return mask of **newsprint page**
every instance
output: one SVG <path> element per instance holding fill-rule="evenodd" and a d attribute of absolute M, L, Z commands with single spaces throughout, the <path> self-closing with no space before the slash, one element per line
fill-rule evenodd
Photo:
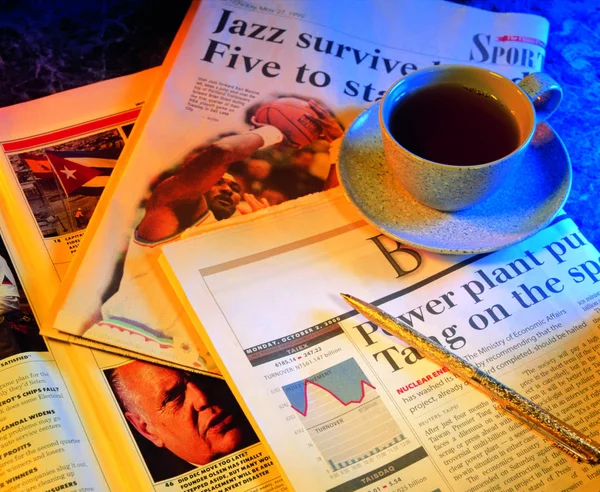
<path fill-rule="evenodd" d="M 164 247 L 164 265 L 185 304 L 225 368 L 294 488 L 300 491 L 417 491 L 452 490 L 457 492 L 559 490 L 600 490 L 600 468 L 577 463 L 529 428 L 499 411 L 490 399 L 349 309 L 338 293 L 343 292 L 377 304 L 454 353 L 471 362 L 593 438 L 600 433 L 600 255 L 566 215 L 558 215 L 553 224 L 526 241 L 492 254 L 454 257 L 433 254 L 399 245 L 372 229 L 337 189 L 298 200 L 293 206 Z"/>
<path fill-rule="evenodd" d="M 186 35 L 164 62 L 170 69 L 157 97 L 147 103 L 141 115 L 145 127 L 132 133 L 133 147 L 126 148 L 118 181 L 106 191 L 56 302 L 54 329 L 202 371 L 217 371 L 209 354 L 203 352 L 176 299 L 168 292 L 157 261 L 162 245 L 216 222 L 221 222 L 324 189 L 330 175 L 334 142 L 365 107 L 376 102 L 394 81 L 424 66 L 454 63 L 475 64 L 503 74 L 517 82 L 528 73 L 542 70 L 549 25 L 542 17 L 520 14 L 499 14 L 439 1 L 383 1 L 353 2 L 340 16 L 340 2 L 235 0 L 206 0 L 197 8 Z M 267 136 L 266 125 L 275 132 Z"/>

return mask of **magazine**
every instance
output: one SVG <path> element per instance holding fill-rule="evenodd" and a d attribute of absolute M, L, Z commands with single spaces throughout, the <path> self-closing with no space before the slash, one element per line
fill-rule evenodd
<path fill-rule="evenodd" d="M 600 255 L 564 213 L 535 236 L 499 252 L 459 257 L 444 256 L 401 245 L 385 237 L 369 225 L 338 189 L 297 200 L 225 227 L 164 246 L 161 262 L 195 325 L 296 491 L 402 490 L 509 491 L 526 490 L 599 490 L 600 476 L 596 465 L 580 464 L 525 425 L 500 411 L 491 399 L 353 311 L 340 296 L 341 291 L 373 303 L 533 401 L 595 440 L 600 433 L 599 362 Z"/>
<path fill-rule="evenodd" d="M 0 109 L 0 148 L 3 170 L 2 208 L 5 222 L 20 232 L 20 240 L 30 247 L 27 251 L 35 259 L 38 274 L 40 263 L 59 281 L 63 278 L 109 177 L 128 138 L 146 97 L 160 70 L 156 68 L 137 73 Z"/>
<path fill-rule="evenodd" d="M 42 320 L 82 236 L 102 190 L 140 112 L 145 95 L 156 79 L 159 69 L 152 70 L 80 88 L 0 110 L 0 144 L 3 152 L 2 195 L 0 199 L 1 233 L 6 242 L 0 240 L 0 489 L 9 491 L 108 490 L 224 490 L 229 487 L 244 490 L 284 490 L 285 486 L 268 455 L 242 412 L 224 380 L 202 376 L 173 367 L 158 366 L 146 360 L 134 360 L 41 337 L 36 319 Z M 173 401 L 164 401 L 163 414 L 169 413 L 171 421 L 159 420 L 157 411 L 149 411 L 149 387 L 138 384 L 141 372 L 156 395 L 169 393 Z M 73 342 L 105 349 L 103 344 L 64 333 L 52 333 Z M 76 188 L 64 170 L 91 178 L 78 181 Z M 203 406 L 195 421 L 189 414 L 191 405 Z M 194 456 L 184 452 L 187 448 L 199 450 Z M 180 392 L 185 382 L 189 395 Z"/>
<path fill-rule="evenodd" d="M 2 314 L 0 330 L 0 489 L 10 491 L 73 491 L 210 490 L 283 491 L 285 484 L 264 446 L 259 440 L 224 380 L 144 361 L 127 359 L 108 353 L 49 339 L 46 346 L 35 330 L 35 322 L 25 309 Z"/>
<path fill-rule="evenodd" d="M 0 185 L 0 229 L 31 304 L 32 313 L 40 321 L 48 312 L 61 281 L 64 277 L 108 179 L 139 115 L 145 98 L 157 77 L 159 69 L 155 68 L 128 76 L 117 78 L 0 109 L 0 162 L 2 166 Z M 99 343 L 54 331 L 54 337 L 101 348 Z"/>
<path fill-rule="evenodd" d="M 219 370 L 167 285 L 157 261 L 162 245 L 221 221 L 227 221 L 333 186 L 336 143 L 346 127 L 364 107 L 377 101 L 395 80 L 421 67 L 444 63 L 478 64 L 516 80 L 542 68 L 548 33 L 547 20 L 531 15 L 492 13 L 439 1 L 353 2 L 346 15 L 339 15 L 339 2 L 207 0 L 200 5 L 194 3 L 165 61 L 165 74 L 142 113 L 143 126 L 137 126 L 118 164 L 116 178 L 102 196 L 98 210 L 67 275 L 53 309 L 51 328 L 213 374 Z"/>

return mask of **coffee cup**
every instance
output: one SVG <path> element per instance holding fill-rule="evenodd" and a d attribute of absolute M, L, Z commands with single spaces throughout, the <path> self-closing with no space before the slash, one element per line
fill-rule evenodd
<path fill-rule="evenodd" d="M 558 106 L 562 97 L 561 87 L 547 74 L 535 73 L 526 76 L 518 85 L 503 76 L 482 68 L 458 65 L 441 65 L 416 71 L 394 83 L 385 93 L 379 106 L 379 121 L 386 163 L 398 181 L 415 199 L 432 208 L 449 212 L 465 209 L 483 200 L 499 189 L 509 173 L 515 172 L 533 137 L 537 124 L 545 120 Z"/>

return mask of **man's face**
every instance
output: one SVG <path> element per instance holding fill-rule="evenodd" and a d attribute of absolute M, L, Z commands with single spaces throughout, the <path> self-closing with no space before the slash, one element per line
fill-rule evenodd
<path fill-rule="evenodd" d="M 134 385 L 136 396 L 136 404 L 133 411 L 126 412 L 126 416 L 141 433 L 159 447 L 165 447 L 181 458 L 193 464 L 202 465 L 243 447 L 251 429 L 225 383 L 219 380 L 187 373 L 169 368 L 137 361 L 124 367 L 122 375 L 126 382 Z M 136 417 L 136 406 L 140 411 Z"/>
<path fill-rule="evenodd" d="M 230 217 L 235 212 L 237 204 L 241 201 L 241 188 L 233 176 L 225 173 L 218 182 L 211 188 L 209 192 L 205 194 L 209 209 L 214 213 L 216 220 L 222 220 Z"/>

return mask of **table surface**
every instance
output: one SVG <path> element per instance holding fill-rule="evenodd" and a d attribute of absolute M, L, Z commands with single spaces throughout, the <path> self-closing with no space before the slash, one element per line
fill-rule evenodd
<path fill-rule="evenodd" d="M 0 107 L 26 101 L 71 88 L 131 73 L 161 64 L 189 5 L 190 0 L 171 0 L 167 2 L 150 2 L 142 0 L 111 0 L 82 2 L 71 0 L 55 0 L 51 2 L 24 1 L 3 3 L 0 7 Z M 600 156 L 600 106 L 597 101 L 600 93 L 600 0 L 496 0 L 456 0 L 453 2 L 496 12 L 520 12 L 541 15 L 550 21 L 550 31 L 545 68 L 564 88 L 564 99 L 559 109 L 551 118 L 551 125 L 561 137 L 571 156 L 574 177 L 572 191 L 564 209 L 573 217 L 589 240 L 596 245 L 600 245 L 599 218 L 597 213 L 597 191 L 600 187 L 600 176 L 597 172 Z"/>

